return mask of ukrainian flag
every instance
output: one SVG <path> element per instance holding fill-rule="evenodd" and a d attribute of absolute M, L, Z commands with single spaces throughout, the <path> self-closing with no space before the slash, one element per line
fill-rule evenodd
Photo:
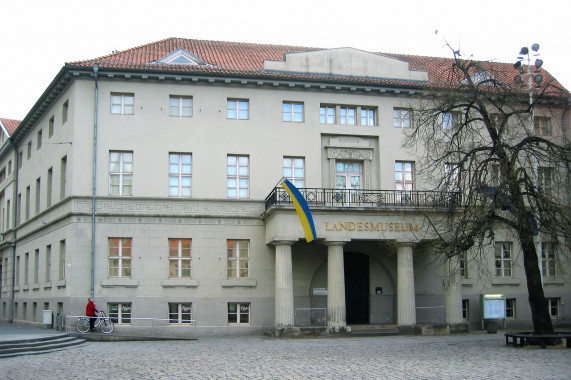
<path fill-rule="evenodd" d="M 299 218 L 305 233 L 307 243 L 313 241 L 316 237 L 316 231 L 312 215 L 308 205 L 302 194 L 299 191 L 291 182 L 286 179 L 285 178 L 281 185 L 286 191 L 289 195 L 296 209 Z"/>

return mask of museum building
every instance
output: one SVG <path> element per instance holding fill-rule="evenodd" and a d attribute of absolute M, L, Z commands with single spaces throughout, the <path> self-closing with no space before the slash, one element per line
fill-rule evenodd
<path fill-rule="evenodd" d="M 429 179 L 421 176 L 422 154 L 402 147 L 406 132 L 413 124 L 414 103 L 445 75 L 453 59 L 367 52 L 351 48 L 325 49 L 170 38 L 90 60 L 66 63 L 22 121 L 1 119 L 0 182 L 0 320 L 42 326 L 46 310 L 53 312 L 54 323 L 70 325 L 83 312 L 89 296 L 116 321 L 116 331 L 130 334 L 197 335 L 245 334 L 301 327 L 322 327 L 331 332 L 354 330 L 358 326 L 386 325 L 404 329 L 418 326 L 481 327 L 481 294 L 503 294 L 507 326 L 531 326 L 523 261 L 517 241 L 498 230 L 496 248 L 502 251 L 499 269 L 493 246 L 490 250 L 489 277 L 482 274 L 466 260 L 455 260 L 458 270 L 435 258 L 427 244 L 426 214 L 446 213 L 450 202 L 458 202 L 458 193 L 435 193 Z M 544 288 L 554 321 L 565 316 L 564 304 L 571 304 L 569 263 L 543 257 Z M 315 227 L 315 239 L 309 242 L 289 194 L 280 185 L 286 178 L 306 197 Z M 544 117 L 554 134 L 568 142 L 568 110 L 560 109 L 555 117 Z"/>

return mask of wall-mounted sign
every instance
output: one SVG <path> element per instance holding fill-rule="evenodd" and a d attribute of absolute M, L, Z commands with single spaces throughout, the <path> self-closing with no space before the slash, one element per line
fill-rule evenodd
<path fill-rule="evenodd" d="M 418 223 L 402 222 L 363 222 L 341 221 L 331 222 L 327 221 L 325 224 L 325 231 L 368 231 L 403 232 L 413 231 L 414 232 L 418 232 Z"/>
<path fill-rule="evenodd" d="M 327 288 L 313 288 L 313 295 L 316 296 L 325 296 L 329 293 L 327 293 Z"/>

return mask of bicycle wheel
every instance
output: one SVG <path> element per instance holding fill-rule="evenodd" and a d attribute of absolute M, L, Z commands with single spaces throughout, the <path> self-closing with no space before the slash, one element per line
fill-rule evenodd
<path fill-rule="evenodd" d="M 80 318 L 76 323 L 76 330 L 81 333 L 86 333 L 88 330 L 89 332 L 90 326 L 89 319 L 87 318 Z"/>
<path fill-rule="evenodd" d="M 110 334 L 114 329 L 114 322 L 111 320 L 107 318 L 103 319 L 102 319 L 100 324 L 99 327 L 102 333 L 106 334 Z"/>

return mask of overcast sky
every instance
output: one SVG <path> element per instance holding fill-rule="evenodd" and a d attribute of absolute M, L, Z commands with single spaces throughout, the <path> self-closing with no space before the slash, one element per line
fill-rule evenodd
<path fill-rule="evenodd" d="M 374 0 L 289 0 L 283 1 L 261 0 L 243 1 L 231 0 L 167 0 L 155 1 L 133 0 L 0 0 L 0 117 L 22 120 L 66 62 L 93 58 L 171 37 L 242 42 L 278 44 L 328 48 L 349 47 L 378 52 L 451 57 L 450 51 L 445 46 L 445 40 L 460 50 L 463 56 L 483 60 L 514 62 L 521 47 L 538 42 L 545 69 L 571 91 L 571 1 L 567 0 L 492 0 L 469 1 L 457 0 L 396 1 Z"/>

